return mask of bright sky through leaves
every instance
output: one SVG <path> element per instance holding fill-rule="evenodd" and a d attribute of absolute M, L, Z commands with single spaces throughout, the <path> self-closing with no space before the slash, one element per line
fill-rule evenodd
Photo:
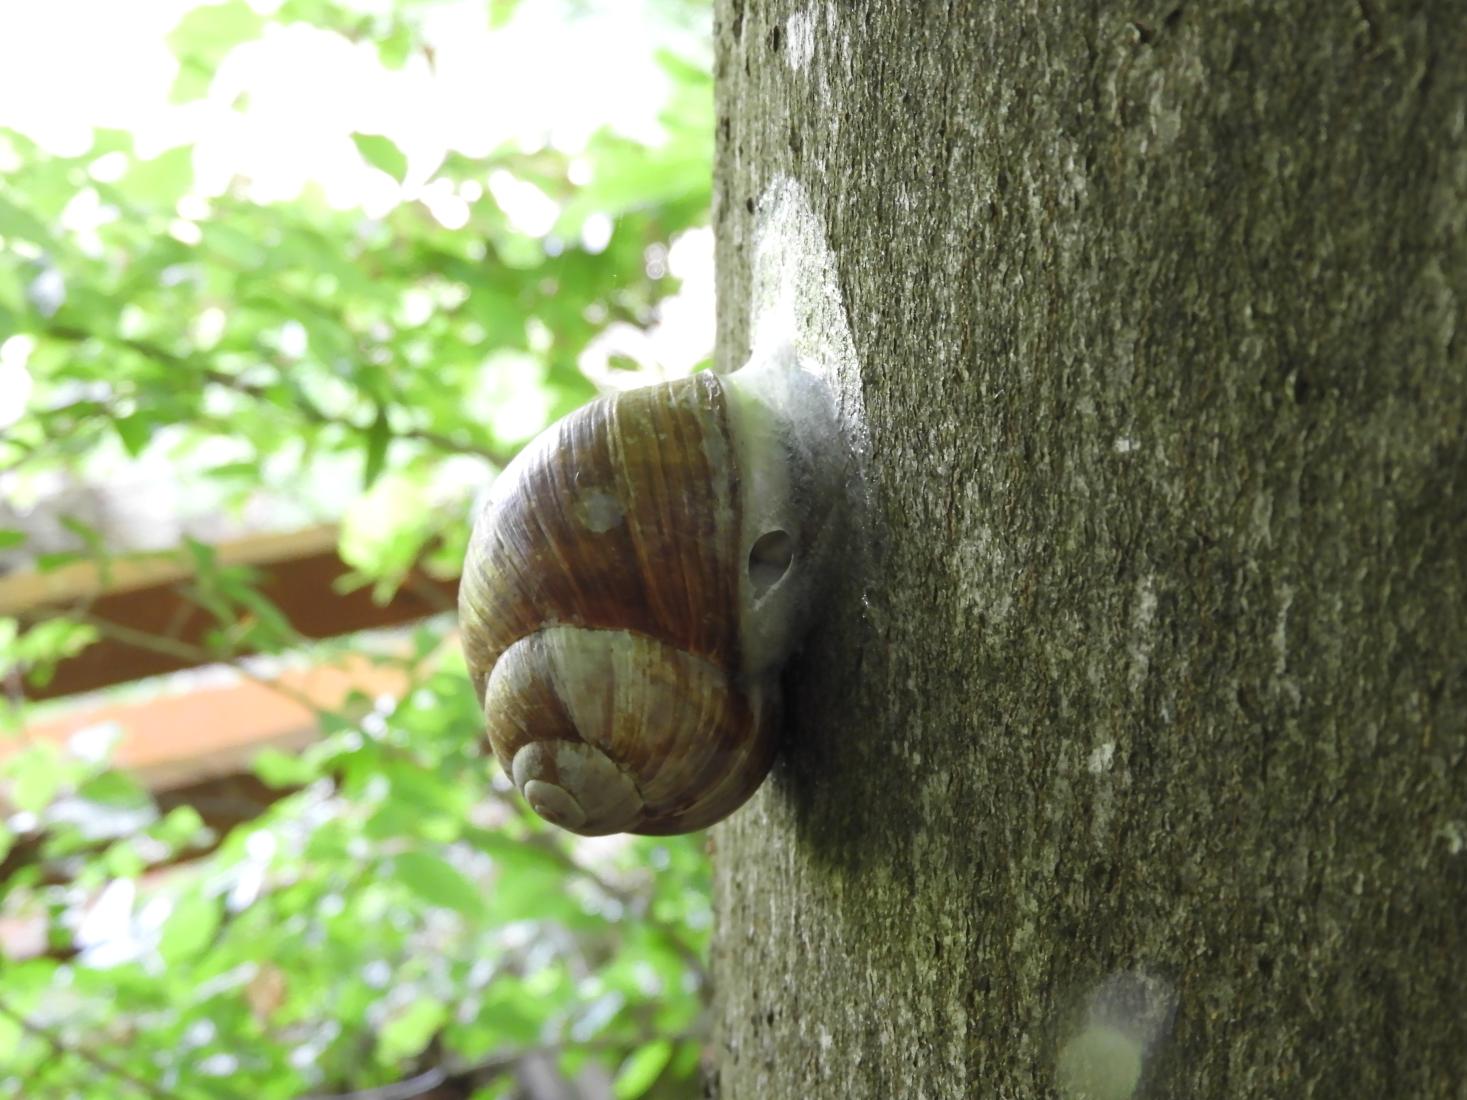
<path fill-rule="evenodd" d="M 179 144 L 194 141 L 199 193 L 218 194 L 235 174 L 250 179 L 251 197 L 263 201 L 293 198 L 307 181 L 319 184 L 334 205 L 380 215 L 401 196 L 418 197 L 448 150 L 481 157 L 505 141 L 577 151 L 595 128 L 606 125 L 632 139 L 655 143 L 660 135 L 656 119 L 668 96 L 668 74 L 652 62 L 646 5 L 635 0 L 601 5 L 568 22 L 558 3 L 526 3 L 508 26 L 491 29 L 484 0 L 462 0 L 430 6 L 422 14 L 422 34 L 434 60 L 415 53 L 397 71 L 382 66 L 376 42 L 351 42 L 337 33 L 305 24 L 267 24 L 261 36 L 234 49 L 222 62 L 206 98 L 181 105 L 168 102 L 178 67 L 165 39 L 184 14 L 200 6 L 191 0 L 120 3 L 115 0 L 50 0 L 0 6 L 0 120 L 58 155 L 81 155 L 91 146 L 93 126 L 132 131 L 140 157 L 150 157 Z M 384 135 L 408 156 L 402 193 L 386 173 L 368 168 L 350 137 L 354 132 Z M 267 14 L 281 5 L 258 0 L 248 7 Z M 707 45 L 692 38 L 687 49 L 704 53 Z"/>

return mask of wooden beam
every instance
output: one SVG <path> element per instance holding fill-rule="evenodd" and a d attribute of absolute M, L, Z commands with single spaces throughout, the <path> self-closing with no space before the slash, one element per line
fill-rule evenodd
<path fill-rule="evenodd" d="M 173 556 L 118 560 L 104 569 L 93 563 L 78 563 L 50 573 L 27 573 L 0 578 L 0 613 L 32 623 L 80 607 L 90 617 L 123 629 L 118 632 L 173 642 L 172 653 L 107 636 L 60 664 L 50 682 L 43 686 L 22 684 L 22 694 L 35 700 L 65 696 L 208 663 L 203 653 L 190 657 L 185 649 L 204 649 L 206 637 L 220 624 L 182 591 L 194 575 Z M 336 553 L 337 532 L 335 527 L 318 527 L 289 534 L 262 536 L 219 545 L 215 555 L 221 564 L 248 564 L 262 573 L 260 589 L 305 638 L 321 639 L 362 630 L 400 625 L 455 607 L 457 582 L 415 571 L 391 601 L 378 605 L 367 587 L 342 595 L 335 585 L 351 571 Z"/>
<path fill-rule="evenodd" d="M 83 731 L 111 726 L 118 738 L 111 761 L 152 793 L 162 814 L 182 804 L 193 807 L 213 833 L 213 842 L 180 855 L 181 862 L 207 854 L 233 827 L 256 817 L 288 791 L 268 787 L 252 773 L 253 759 L 265 748 L 298 753 L 321 735 L 315 708 L 340 712 L 350 707 L 352 698 L 402 697 L 411 684 L 403 667 L 355 655 L 333 663 L 286 669 L 267 683 L 245 679 L 137 701 L 104 703 L 27 726 L 24 738 L 0 740 L 0 762 L 39 741 L 63 746 Z M 44 830 L 22 835 L 0 863 L 0 882 L 26 867 L 39 866 L 43 882 L 64 882 L 73 872 L 74 855 L 52 862 L 43 855 L 47 838 Z M 0 952 L 13 958 L 30 933 L 15 930 L 0 919 Z M 12 812 L 0 791 L 0 819 Z"/>

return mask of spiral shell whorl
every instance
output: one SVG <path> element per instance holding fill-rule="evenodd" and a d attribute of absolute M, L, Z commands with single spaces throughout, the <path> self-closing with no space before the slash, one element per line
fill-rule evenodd
<path fill-rule="evenodd" d="M 553 823 L 589 835 L 626 831 L 661 833 L 698 829 L 722 817 L 746 799 L 766 773 L 774 752 L 774 702 L 757 690 L 752 699 L 714 664 L 643 635 L 621 631 L 552 626 L 518 642 L 501 657 L 490 676 L 484 700 L 489 739 L 502 765 L 538 813 Z"/>
<path fill-rule="evenodd" d="M 483 701 L 489 741 L 506 771 L 540 816 L 571 830 L 591 835 L 614 832 L 669 833 L 700 829 L 731 812 L 754 791 L 772 763 L 778 693 L 772 677 L 744 675 L 746 564 L 737 451 L 731 435 L 729 397 L 716 375 L 704 374 L 600 400 L 557 425 L 506 470 L 475 526 L 460 591 L 460 617 L 470 673 Z"/>

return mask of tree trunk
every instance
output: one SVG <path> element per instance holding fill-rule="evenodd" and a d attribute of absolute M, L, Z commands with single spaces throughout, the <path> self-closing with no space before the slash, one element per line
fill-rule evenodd
<path fill-rule="evenodd" d="M 849 316 L 869 437 L 867 564 L 848 554 L 829 616 L 788 676 L 789 741 L 773 776 L 750 805 L 717 832 L 717 1091 L 726 1100 L 831 1097 L 1463 1097 L 1467 1071 L 1467 381 L 1462 322 L 1467 283 L 1467 5 L 1438 2 L 1011 3 L 875 1 L 860 5 L 718 2 L 720 366 L 735 367 L 749 348 L 752 242 L 763 196 L 781 175 L 800 183 L 831 246 L 836 291 Z"/>

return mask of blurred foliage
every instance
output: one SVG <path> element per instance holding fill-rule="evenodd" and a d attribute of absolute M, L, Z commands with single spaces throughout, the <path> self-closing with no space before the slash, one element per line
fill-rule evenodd
<path fill-rule="evenodd" d="M 703 1024 L 708 878 L 701 837 L 573 842 L 526 812 L 478 747 L 478 707 L 443 620 L 418 627 L 407 650 L 379 658 L 403 669 L 410 686 L 397 700 L 352 699 L 340 712 L 318 712 L 322 738 L 305 754 L 263 753 L 256 772 L 281 795 L 259 818 L 216 833 L 190 805 L 163 806 L 92 743 L 65 750 L 40 742 L 3 755 L 0 788 L 10 816 L 0 825 L 0 921 L 42 920 L 49 948 L 36 958 L 0 958 L 0 1095 L 38 1097 L 284 1098 L 349 1094 L 397 1082 L 440 1096 L 518 1097 L 531 1059 L 620 1098 L 694 1095 Z M 22 487 L 58 470 L 92 475 L 161 452 L 178 479 L 207 486 L 224 508 L 266 488 L 284 496 L 311 486 L 344 507 L 343 554 L 382 597 L 418 562 L 453 570 L 466 540 L 469 497 L 536 429 L 594 394 L 577 363 L 611 325 L 647 326 L 677 283 L 647 261 L 708 217 L 712 95 L 705 62 L 659 53 L 671 93 L 655 143 L 600 129 L 579 149 L 510 144 L 474 158 L 453 151 L 379 217 L 334 207 L 316 187 L 285 201 L 259 202 L 241 179 L 201 198 L 190 145 L 140 155 L 129 132 L 99 130 L 83 155 L 56 155 L 16 131 L 0 129 L 0 345 L 22 358 L 28 398 L 0 428 L 0 477 Z M 181 103 L 206 94 L 230 52 L 284 24 L 307 23 L 355 43 L 371 43 L 388 70 L 432 52 L 421 31 L 426 0 L 381 4 L 287 0 L 276 9 L 229 0 L 187 11 L 168 40 L 180 64 L 170 97 Z M 188 594 L 218 625 L 196 657 L 238 662 L 243 653 L 298 653 L 303 642 L 245 568 L 220 565 L 207 545 L 190 541 L 176 552 L 193 570 Z M 0 619 L 0 673 L 40 685 L 58 662 L 106 634 L 132 645 L 171 645 L 167 639 L 132 638 L 81 610 L 39 623 Z M 485 182 L 497 176 L 548 196 L 557 213 L 543 234 L 517 227 Z M 28 556 L 42 572 L 81 558 L 116 561 L 104 535 L 76 517 L 71 550 Z M 411 158 L 385 135 L 351 135 L 363 163 L 404 186 Z M 0 726 L 20 731 L 31 711 L 13 695 L 0 706 Z M 488 2 L 491 26 L 508 26 L 530 5 Z M 704 5 L 668 4 L 667 19 L 697 26 Z M 25 552 L 26 533 L 0 529 L 0 552 Z M 323 660 L 352 646 L 348 639 L 305 650 Z M 448 195 L 458 214 L 451 228 L 431 205 Z M 604 242 L 584 243 L 591 220 L 608 226 Z M 470 476 L 444 480 L 444 471 L 467 462 Z"/>

